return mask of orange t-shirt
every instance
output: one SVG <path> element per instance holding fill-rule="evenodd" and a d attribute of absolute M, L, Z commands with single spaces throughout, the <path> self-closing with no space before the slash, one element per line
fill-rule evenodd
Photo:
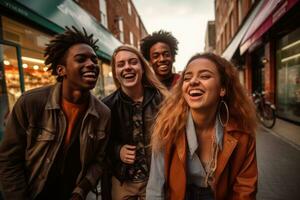
<path fill-rule="evenodd" d="M 62 107 L 63 111 L 66 116 L 67 122 L 67 129 L 65 137 L 65 146 L 69 145 L 71 138 L 73 129 L 76 122 L 79 116 L 84 113 L 84 112 L 86 108 L 86 104 L 75 104 L 70 102 L 63 98 L 62 103 Z"/>

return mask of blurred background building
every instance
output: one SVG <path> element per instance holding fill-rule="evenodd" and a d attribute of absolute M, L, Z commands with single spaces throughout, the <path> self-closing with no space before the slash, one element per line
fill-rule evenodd
<path fill-rule="evenodd" d="M 141 19 L 131 0 L 53 0 L 49 1 L 31 0 L 0 0 L 0 103 L 0 140 L 3 130 L 5 120 L 18 97 L 25 91 L 34 88 L 54 83 L 56 80 L 47 70 L 47 66 L 44 65 L 43 51 L 46 45 L 55 34 L 63 32 L 66 26 L 74 26 L 79 29 L 85 28 L 88 33 L 93 33 L 95 38 L 99 39 L 98 43 L 99 49 L 96 53 L 99 57 L 100 75 L 97 85 L 93 91 L 96 96 L 102 97 L 111 93 L 115 88 L 112 77 L 110 61 L 113 50 L 122 43 L 127 43 L 138 47 L 140 39 L 148 34 Z"/>
<path fill-rule="evenodd" d="M 277 110 L 277 116 L 286 120 L 299 124 L 300 122 L 300 20 L 300 4 L 298 0 L 215 0 L 216 42 L 216 52 L 226 58 L 232 61 L 238 68 L 241 82 L 242 82 L 250 95 L 255 91 L 266 92 L 266 98 L 275 103 Z"/>
<path fill-rule="evenodd" d="M 207 52 L 211 52 L 215 53 L 216 49 L 216 34 L 215 25 L 215 21 L 208 21 L 207 24 L 205 35 L 205 42 L 204 51 Z"/>

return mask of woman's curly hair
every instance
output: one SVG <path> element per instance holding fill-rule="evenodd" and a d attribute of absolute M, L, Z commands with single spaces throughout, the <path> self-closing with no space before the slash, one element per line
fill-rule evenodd
<path fill-rule="evenodd" d="M 73 26 L 71 27 L 73 28 L 66 27 L 66 31 L 60 34 L 57 34 L 46 46 L 45 52 L 44 53 L 45 61 L 45 65 L 49 65 L 48 70 L 48 71 L 52 70 L 52 75 L 58 75 L 56 69 L 58 64 L 65 64 L 65 57 L 68 50 L 72 45 L 83 43 L 88 45 L 92 47 L 95 52 L 98 50 L 98 46 L 96 44 L 98 40 L 99 39 L 95 40 L 93 38 L 93 34 L 88 34 L 84 28 L 83 27 L 83 32 L 79 31 L 78 29 Z M 57 77 L 57 81 L 62 81 L 61 77 Z"/>
<path fill-rule="evenodd" d="M 141 52 L 145 58 L 145 59 L 149 61 L 150 59 L 150 48 L 155 44 L 159 42 L 162 42 L 167 44 L 170 48 L 172 57 L 174 58 L 177 54 L 178 46 L 178 42 L 176 38 L 169 32 L 162 30 L 157 31 L 159 32 L 154 32 L 150 35 L 147 36 L 141 40 L 140 48 Z"/>

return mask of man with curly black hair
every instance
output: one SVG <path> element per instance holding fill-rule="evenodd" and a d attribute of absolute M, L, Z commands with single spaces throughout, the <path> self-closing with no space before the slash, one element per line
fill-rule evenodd
<path fill-rule="evenodd" d="M 92 34 L 88 35 L 84 28 L 83 32 L 74 27 L 66 28 L 65 32 L 57 35 L 47 46 L 45 50 L 46 64 L 58 80 L 56 84 L 27 91 L 17 101 L 8 120 L 3 140 L 0 149 L 0 179 L 4 198 L 10 200 L 36 199 L 40 200 L 55 199 L 62 200 L 69 199 L 76 200 L 85 199 L 88 192 L 97 185 L 99 178 L 102 174 L 107 143 L 110 130 L 110 110 L 89 91 L 95 87 L 99 73 L 99 67 L 97 63 L 97 56 L 95 52 L 98 48 Z"/>
<path fill-rule="evenodd" d="M 140 48 L 143 55 L 150 63 L 156 75 L 161 82 L 169 89 L 174 85 L 179 78 L 179 74 L 173 73 L 172 70 L 173 64 L 175 61 L 175 57 L 177 54 L 178 46 L 178 42 L 176 38 L 169 32 L 162 30 L 157 31 L 159 32 L 154 32 L 150 35 L 147 36 L 141 40 Z"/>

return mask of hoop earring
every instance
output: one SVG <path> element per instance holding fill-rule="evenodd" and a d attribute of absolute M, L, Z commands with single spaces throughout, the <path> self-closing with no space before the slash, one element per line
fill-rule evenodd
<path fill-rule="evenodd" d="M 229 110 L 227 104 L 223 99 L 224 98 L 222 98 L 219 104 L 218 115 L 219 122 L 220 122 L 222 127 L 224 127 L 228 124 L 229 118 Z M 224 105 L 226 112 L 226 119 L 225 124 L 222 120 L 221 115 L 221 109 L 222 105 Z"/>

